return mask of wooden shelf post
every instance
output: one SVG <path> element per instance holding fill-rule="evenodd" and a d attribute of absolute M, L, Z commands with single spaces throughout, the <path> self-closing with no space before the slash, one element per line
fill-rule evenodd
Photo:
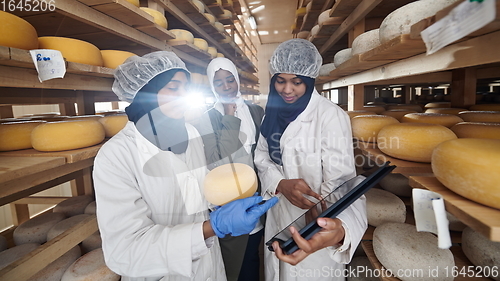
<path fill-rule="evenodd" d="M 349 111 L 356 110 L 362 110 L 364 105 L 364 85 L 362 84 L 359 84 L 355 85 L 349 85 L 348 88 L 348 109 Z"/>
<path fill-rule="evenodd" d="M 462 68 L 460 69 L 456 69 L 452 71 L 452 81 L 451 88 L 452 92 L 451 97 L 451 107 L 460 108 L 467 108 L 475 104 L 476 87 L 477 83 L 476 69 L 472 68 Z"/>

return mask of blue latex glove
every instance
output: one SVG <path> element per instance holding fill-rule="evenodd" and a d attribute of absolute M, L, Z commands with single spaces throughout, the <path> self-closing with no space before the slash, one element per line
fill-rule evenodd
<path fill-rule="evenodd" d="M 250 233 L 255 227 L 260 217 L 278 202 L 278 198 L 274 197 L 259 205 L 262 201 L 262 196 L 253 196 L 247 198 L 235 200 L 225 205 L 210 213 L 210 222 L 213 230 L 218 237 L 222 238 L 229 234 L 233 236 L 238 236 Z"/>

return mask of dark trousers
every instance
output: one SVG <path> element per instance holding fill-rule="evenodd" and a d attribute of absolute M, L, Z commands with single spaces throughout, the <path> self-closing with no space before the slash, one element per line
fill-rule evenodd
<path fill-rule="evenodd" d="M 244 258 L 243 264 L 241 268 L 239 276 L 238 281 L 260 281 L 260 253 L 259 249 L 264 232 L 264 228 L 258 232 L 254 234 L 249 236 Z"/>

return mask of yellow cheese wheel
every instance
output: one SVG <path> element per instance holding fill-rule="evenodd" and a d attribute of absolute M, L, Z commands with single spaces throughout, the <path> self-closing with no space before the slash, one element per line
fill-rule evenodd
<path fill-rule="evenodd" d="M 194 42 L 194 37 L 192 33 L 186 30 L 180 29 L 173 29 L 168 31 L 172 32 L 175 36 L 175 38 L 173 39 L 168 40 L 170 41 L 186 41 L 193 44 Z"/>
<path fill-rule="evenodd" d="M 424 105 L 424 108 L 451 108 L 451 102 L 429 102 Z"/>
<path fill-rule="evenodd" d="M 37 32 L 31 24 L 25 20 L 19 17 L 9 13 L 0 10 L 0 46 L 3 46 L 29 50 L 38 48 L 38 37 Z"/>
<path fill-rule="evenodd" d="M 39 45 L 39 49 L 50 49 L 59 50 L 67 61 L 91 65 L 99 66 L 103 66 L 103 61 L 101 53 L 99 49 L 94 45 L 88 42 L 80 40 L 70 38 L 58 37 L 38 37 Z"/>
<path fill-rule="evenodd" d="M 194 45 L 200 49 L 204 51 L 208 51 L 208 46 L 209 48 L 207 41 L 201 38 L 194 38 Z"/>
<path fill-rule="evenodd" d="M 365 105 L 364 107 L 363 105 L 363 110 L 369 111 L 373 112 L 377 114 L 380 114 L 386 110 L 385 107 L 377 105 Z"/>
<path fill-rule="evenodd" d="M 387 110 L 399 109 L 403 109 L 410 110 L 418 112 L 423 112 L 423 110 L 421 106 L 416 104 L 398 104 L 394 105 L 388 105 L 386 106 Z"/>
<path fill-rule="evenodd" d="M 487 122 L 500 123 L 500 111 L 463 111 L 465 112 L 460 112 L 458 116 L 467 122 Z"/>
<path fill-rule="evenodd" d="M 31 137 L 31 141 L 34 149 L 41 151 L 60 151 L 76 149 L 95 145 L 103 141 L 105 136 L 104 127 L 98 121 L 92 120 L 78 120 L 76 121 L 68 121 L 50 122 L 37 126 L 32 132 Z"/>
<path fill-rule="evenodd" d="M 380 130 L 377 139 L 378 148 L 384 153 L 390 156 L 404 160 L 429 163 L 431 160 L 432 151 L 436 146 L 445 141 L 457 138 L 455 134 L 448 128 L 441 125 L 422 123 L 401 123 L 386 126 Z"/>
<path fill-rule="evenodd" d="M 208 47 L 207 53 L 208 52 L 211 56 L 212 58 L 216 58 L 217 54 L 218 53 L 216 48 L 214 47 Z"/>
<path fill-rule="evenodd" d="M 224 58 L 225 57 L 224 54 L 221 53 L 217 53 L 216 57 L 217 57 L 220 58 L 218 57 Z"/>
<path fill-rule="evenodd" d="M 113 136 L 123 129 L 128 121 L 128 119 L 127 115 L 122 114 L 120 115 L 109 115 L 99 119 L 99 121 L 102 125 L 104 128 L 105 133 L 105 137 L 109 138 Z"/>
<path fill-rule="evenodd" d="M 198 0 L 192 0 L 192 2 L 197 8 L 200 13 L 204 13 L 205 11 L 205 7 L 203 3 L 204 2 L 202 2 Z"/>
<path fill-rule="evenodd" d="M 93 120 L 98 121 L 104 116 L 100 115 L 83 115 L 79 116 L 69 116 L 64 119 L 64 121 L 68 121 L 83 120 Z"/>
<path fill-rule="evenodd" d="M 214 27 L 220 32 L 224 32 L 225 29 L 223 24 L 218 21 L 217 21 L 214 23 Z"/>
<path fill-rule="evenodd" d="M 140 7 L 140 9 L 149 14 L 154 18 L 154 22 L 160 26 L 166 29 L 168 27 L 168 23 L 164 13 L 154 9 L 145 7 Z"/>
<path fill-rule="evenodd" d="M 103 59 L 103 66 L 106 67 L 110 68 L 115 69 L 120 65 L 128 58 L 132 56 L 133 56 L 137 55 L 131 52 L 116 50 L 101 50 L 101 54 Z"/>
<path fill-rule="evenodd" d="M 500 209 L 500 160 L 500 140 L 463 138 L 444 142 L 436 147 L 432 155 L 432 160 L 431 164 L 433 173 L 440 182 L 448 188 L 458 194 L 476 202 L 492 207 Z"/>
<path fill-rule="evenodd" d="M 140 7 L 140 1 L 138 0 L 125 0 L 128 2 L 132 4 L 137 7 Z"/>
<path fill-rule="evenodd" d="M 401 122 L 401 118 L 405 115 L 411 113 L 417 113 L 417 112 L 413 110 L 401 109 L 390 109 L 392 110 L 388 110 L 381 113 L 381 115 L 385 115 L 390 116 L 395 118 L 399 121 Z"/>
<path fill-rule="evenodd" d="M 496 139 L 500 140 L 500 123 L 492 123 L 470 122 L 461 122 L 450 128 L 456 134 L 458 138 L 471 138 L 492 139 Z"/>
<path fill-rule="evenodd" d="M 203 13 L 203 14 L 211 24 L 214 24 L 216 20 L 215 17 L 211 14 L 207 13 Z"/>
<path fill-rule="evenodd" d="M 401 123 L 425 123 L 438 124 L 450 128 L 454 125 L 463 121 L 461 118 L 455 115 L 448 114 L 432 113 L 411 113 L 404 115 L 401 119 Z"/>
<path fill-rule="evenodd" d="M 302 16 L 304 16 L 306 13 L 306 7 L 302 7 L 298 9 L 297 9 L 295 14 L 296 14 L 297 17 Z"/>
<path fill-rule="evenodd" d="M 474 111 L 500 111 L 500 104 L 477 104 L 470 107 L 469 110 Z"/>
<path fill-rule="evenodd" d="M 354 117 L 362 115 L 374 115 L 374 113 L 370 111 L 362 110 L 355 110 L 351 111 L 346 111 L 350 118 L 351 120 Z"/>
<path fill-rule="evenodd" d="M 47 122 L 40 120 L 38 121 L 30 121 L 12 122 L 0 123 L 0 151 L 8 151 L 26 149 L 32 148 L 31 135 L 32 131 L 38 126 Z"/>
<path fill-rule="evenodd" d="M 247 165 L 239 163 L 231 163 L 229 164 L 222 165 L 210 171 L 205 178 L 204 183 L 204 194 L 207 201 L 215 205 L 221 206 L 237 199 L 245 198 L 253 195 L 257 189 L 257 177 L 253 168 Z"/>
<path fill-rule="evenodd" d="M 361 141 L 366 142 L 377 142 L 377 136 L 380 130 L 384 127 L 393 124 L 399 123 L 399 121 L 393 117 L 382 115 L 359 115 L 351 118 L 352 131 L 353 137 Z"/>
<path fill-rule="evenodd" d="M 425 110 L 425 113 L 433 113 L 450 114 L 457 115 L 461 112 L 463 111 L 467 111 L 467 109 L 461 108 L 429 108 Z"/>

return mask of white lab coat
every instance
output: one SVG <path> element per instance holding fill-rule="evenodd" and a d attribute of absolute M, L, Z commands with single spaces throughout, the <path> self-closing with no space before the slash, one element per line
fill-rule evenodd
<path fill-rule="evenodd" d="M 103 250 L 106 263 L 109 268 L 122 276 L 122 280 L 210 280 L 215 281 L 226 280 L 218 240 L 213 237 L 203 240 L 202 223 L 209 218 L 207 208 L 208 204 L 203 197 L 202 184 L 207 171 L 202 141 L 197 131 L 191 125 L 185 124 L 190 140 L 186 152 L 178 156 L 170 152 L 160 150 L 141 135 L 132 122 L 128 122 L 124 129 L 103 145 L 96 158 L 93 172 L 96 198 L 98 223 L 103 242 Z"/>
<path fill-rule="evenodd" d="M 315 89 L 309 103 L 304 111 L 292 122 L 288 126 L 281 137 L 280 146 L 282 157 L 283 167 L 276 164 L 270 159 L 268 152 L 268 145 L 266 140 L 261 134 L 255 153 L 255 162 L 262 184 L 262 194 L 265 200 L 276 195 L 280 197 L 279 202 L 268 211 L 265 229 L 265 239 L 267 241 L 306 211 L 293 205 L 281 194 L 275 194 L 276 188 L 281 179 L 302 179 L 317 193 L 324 196 L 345 181 L 355 176 L 355 167 L 350 123 L 348 115 L 341 109 L 330 101 L 319 95 Z M 342 273 L 345 264 L 349 262 L 367 227 L 366 204 L 363 196 L 338 216 L 346 231 L 344 244 L 338 248 L 330 247 L 318 251 L 311 255 L 295 266 L 279 261 L 273 253 L 265 248 L 265 271 L 266 281 L 289 280 L 344 280 Z"/>

